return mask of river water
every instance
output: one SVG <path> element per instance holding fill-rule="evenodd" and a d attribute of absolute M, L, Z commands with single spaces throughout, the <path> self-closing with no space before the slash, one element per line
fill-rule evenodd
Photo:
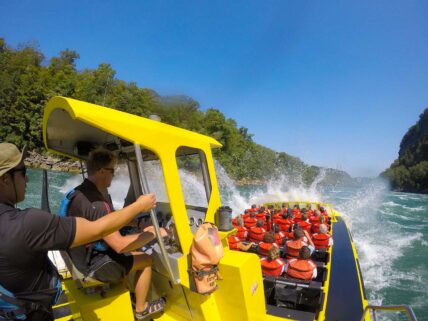
<path fill-rule="evenodd" d="M 367 182 L 356 186 L 329 188 L 322 188 L 317 185 L 322 176 L 308 188 L 303 188 L 301 184 L 289 181 L 285 178 L 269 182 L 266 186 L 238 188 L 227 176 L 222 168 L 217 166 L 217 174 L 222 197 L 222 204 L 232 206 L 235 216 L 250 204 L 273 200 L 317 200 L 332 204 L 334 208 L 343 214 L 353 235 L 359 257 L 367 295 L 370 303 L 380 305 L 408 304 L 412 306 L 419 321 L 428 321 L 428 195 L 389 192 L 386 184 L 380 181 Z M 57 212 L 62 193 L 79 183 L 81 179 L 79 175 L 49 171 L 49 187 L 51 212 Z M 29 170 L 29 181 L 27 188 L 26 200 L 18 206 L 22 207 L 40 207 L 41 170 Z M 111 190 L 115 203 L 120 204 L 128 182 L 118 174 L 113 182 Z M 383 314 L 380 320 L 399 320 L 392 314 Z"/>

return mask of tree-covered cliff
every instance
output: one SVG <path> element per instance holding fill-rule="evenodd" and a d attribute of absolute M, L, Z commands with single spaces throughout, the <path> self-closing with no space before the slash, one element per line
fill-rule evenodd
<path fill-rule="evenodd" d="M 43 107 L 51 97 L 59 95 L 106 106 L 145 117 L 158 113 L 164 122 L 214 137 L 223 144 L 222 149 L 213 151 L 215 157 L 233 179 L 240 181 L 261 181 L 284 174 L 288 175 L 301 174 L 307 184 L 321 171 L 318 167 L 305 165 L 299 158 L 291 156 L 284 152 L 278 152 L 255 143 L 247 128 L 238 126 L 235 120 L 226 117 L 222 112 L 215 108 L 200 110 L 198 102 L 189 97 L 183 96 L 167 97 L 161 96 L 151 89 L 141 88 L 134 82 L 127 82 L 115 78 L 115 71 L 108 63 L 102 63 L 95 69 L 77 70 L 75 62 L 80 57 L 77 52 L 67 49 L 61 52 L 58 57 L 54 57 L 47 60 L 35 45 L 25 45 L 15 49 L 9 46 L 0 37 L 0 141 L 12 142 L 21 147 L 25 142 L 30 149 L 43 151 L 41 122 Z M 349 179 L 349 175 L 339 171 L 329 170 L 326 177 L 326 182 L 335 183 Z"/>
<path fill-rule="evenodd" d="M 381 175 L 389 180 L 393 189 L 398 191 L 413 192 L 428 193 L 428 107 L 420 116 L 419 121 L 409 129 L 403 138 L 400 144 L 399 155 L 398 159 L 394 161 L 390 168 L 384 171 Z"/>

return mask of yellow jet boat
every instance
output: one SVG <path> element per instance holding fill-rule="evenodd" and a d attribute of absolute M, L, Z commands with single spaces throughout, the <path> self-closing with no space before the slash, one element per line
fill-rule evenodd
<path fill-rule="evenodd" d="M 341 215 L 328 204 L 324 204 L 331 217 L 331 230 L 335 243 L 324 256 L 324 260 L 319 268 L 323 279 L 310 282 L 262 278 L 260 259 L 256 254 L 229 250 L 227 238 L 237 230 L 218 232 L 225 252 L 218 266 L 222 279 L 217 281 L 218 289 L 210 295 L 202 295 L 193 291 L 189 271 L 189 255 L 194 233 L 203 222 L 214 222 L 221 203 L 219 189 L 216 178 L 212 149 L 221 147 L 220 143 L 212 138 L 160 122 L 104 107 L 64 97 L 53 97 L 44 109 L 43 124 L 43 140 L 48 151 L 82 161 L 86 159 L 90 146 L 101 145 L 119 154 L 122 163 L 126 164 L 131 187 L 126 198 L 131 198 L 154 191 L 158 200 L 156 209 L 147 214 L 158 233 L 160 227 L 174 227 L 174 237 L 167 242 L 158 235 L 157 241 L 148 248 L 153 258 L 153 275 L 149 298 L 166 297 L 166 309 L 155 320 L 213 320 L 257 320 L 262 321 L 287 320 L 370 321 L 370 314 L 366 311 L 380 309 L 404 310 L 410 318 L 415 316 L 408 307 L 370 307 L 366 298 L 356 250 L 350 233 Z M 64 295 L 60 304 L 54 307 L 56 320 L 76 320 L 93 321 L 97 320 L 126 321 L 134 320 L 130 293 L 125 284 L 110 286 L 97 281 L 84 278 L 65 255 L 66 268 L 62 269 Z M 278 304 L 277 296 L 285 289 L 294 293 L 294 299 L 286 305 Z M 191 172 L 195 184 L 185 184 L 181 169 Z M 200 195 L 195 199 L 194 190 L 188 190 L 189 185 L 198 187 Z M 314 207 L 320 204 L 311 203 Z"/>

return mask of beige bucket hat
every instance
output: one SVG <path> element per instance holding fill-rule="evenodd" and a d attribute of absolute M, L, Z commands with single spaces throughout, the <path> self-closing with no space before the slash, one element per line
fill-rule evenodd
<path fill-rule="evenodd" d="M 0 176 L 4 175 L 7 172 L 18 165 L 21 161 L 26 155 L 26 147 L 25 145 L 21 153 L 16 146 L 16 145 L 9 143 L 0 143 Z"/>

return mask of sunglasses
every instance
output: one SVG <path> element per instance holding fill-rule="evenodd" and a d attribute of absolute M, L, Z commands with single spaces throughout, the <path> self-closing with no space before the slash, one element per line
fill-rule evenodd
<path fill-rule="evenodd" d="M 25 177 L 27 174 L 27 168 L 25 167 L 23 167 L 21 168 L 12 169 L 8 172 L 13 173 L 18 172 L 22 172 L 23 176 Z"/>
<path fill-rule="evenodd" d="M 115 172 L 115 168 L 103 168 L 103 169 L 108 171 L 112 174 L 116 173 Z"/>

